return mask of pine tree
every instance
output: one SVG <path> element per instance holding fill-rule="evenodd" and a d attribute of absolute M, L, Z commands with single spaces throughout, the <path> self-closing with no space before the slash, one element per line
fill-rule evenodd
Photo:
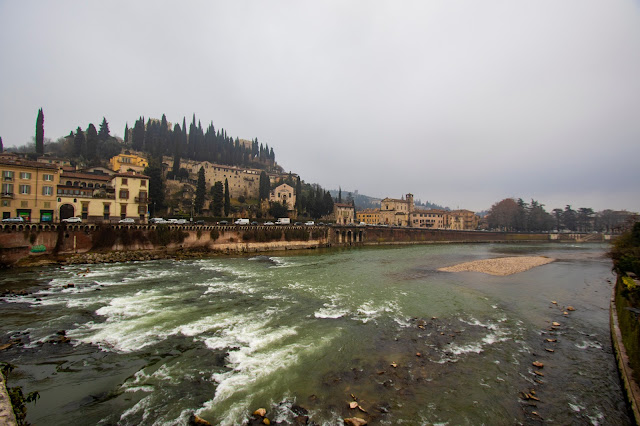
<path fill-rule="evenodd" d="M 195 210 L 198 214 L 201 213 L 205 200 L 206 185 L 205 180 L 205 174 L 204 167 L 201 167 L 198 173 L 198 178 L 195 196 L 194 206 Z"/>
<path fill-rule="evenodd" d="M 110 131 L 108 126 L 108 122 L 107 122 L 105 117 L 103 117 L 103 120 L 101 124 L 100 123 L 100 128 L 98 134 L 99 139 L 103 141 L 107 140 L 110 136 Z"/>
<path fill-rule="evenodd" d="M 224 190 L 224 212 L 225 216 L 228 216 L 230 211 L 230 197 L 228 181 L 229 180 L 225 179 Z"/>
<path fill-rule="evenodd" d="M 36 124 L 35 142 L 36 146 L 36 153 L 40 155 L 44 155 L 44 120 L 43 111 L 41 107 L 38 112 Z"/>

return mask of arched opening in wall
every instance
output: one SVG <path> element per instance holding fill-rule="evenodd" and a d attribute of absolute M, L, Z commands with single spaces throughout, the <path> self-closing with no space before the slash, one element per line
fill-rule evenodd
<path fill-rule="evenodd" d="M 353 240 L 353 235 L 351 230 L 350 230 L 348 231 L 347 232 L 347 237 L 346 242 L 347 242 L 351 243 Z"/>
<path fill-rule="evenodd" d="M 66 219 L 70 217 L 73 217 L 75 212 L 74 206 L 70 204 L 64 204 L 60 207 L 60 211 L 59 214 L 60 220 Z"/>

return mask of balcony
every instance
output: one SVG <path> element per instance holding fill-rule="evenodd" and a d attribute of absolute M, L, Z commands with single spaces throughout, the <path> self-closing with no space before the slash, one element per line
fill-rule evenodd
<path fill-rule="evenodd" d="M 14 197 L 14 193 L 12 192 L 2 192 L 1 194 L 1 198 L 8 198 L 13 199 Z"/>

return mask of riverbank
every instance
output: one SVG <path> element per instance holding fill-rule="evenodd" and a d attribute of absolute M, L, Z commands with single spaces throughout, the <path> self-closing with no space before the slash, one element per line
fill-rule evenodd
<path fill-rule="evenodd" d="M 505 276 L 520 273 L 531 269 L 540 266 L 553 262 L 555 259 L 542 256 L 519 256 L 517 257 L 508 257 L 480 260 L 463 263 L 448 267 L 440 268 L 437 270 L 447 272 L 464 272 L 468 271 L 475 272 L 480 272 L 492 275 L 501 276 Z"/>

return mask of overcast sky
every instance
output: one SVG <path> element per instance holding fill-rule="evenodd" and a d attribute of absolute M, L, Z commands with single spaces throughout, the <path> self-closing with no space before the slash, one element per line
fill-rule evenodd
<path fill-rule="evenodd" d="M 366 195 L 397 198 L 411 191 L 420 200 L 479 211 L 506 197 L 535 198 L 549 210 L 563 206 L 640 210 L 640 0 L 518 0 L 324 1 L 16 1 L 0 0 L 0 133 L 5 147 L 25 144 L 33 138 L 38 108 L 44 108 L 45 136 L 54 140 L 79 126 L 98 125 L 105 115 L 113 134 L 123 137 L 125 122 L 131 126 L 139 116 L 160 118 L 163 112 L 172 123 L 195 117 L 242 139 L 256 138 L 274 148 L 279 165 L 329 189 L 357 190 Z"/>

